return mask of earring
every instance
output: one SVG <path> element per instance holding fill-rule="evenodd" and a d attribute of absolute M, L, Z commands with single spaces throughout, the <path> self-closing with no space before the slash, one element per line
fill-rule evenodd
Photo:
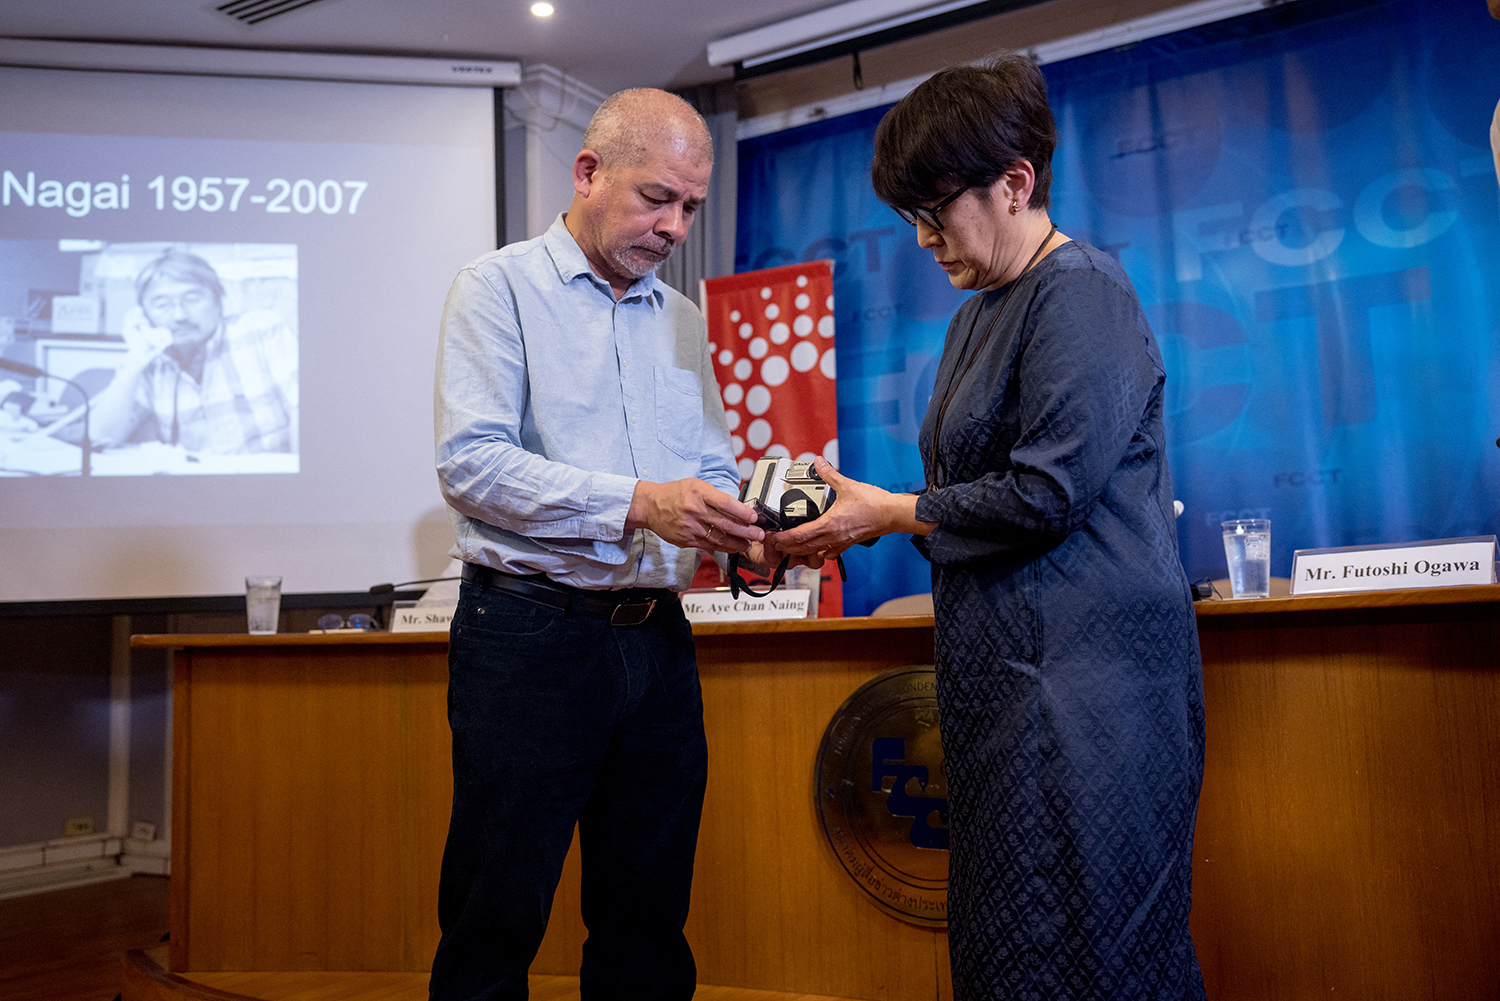
<path fill-rule="evenodd" d="M 1013 199 L 1012 203 L 1009 210 L 1011 215 L 1017 214 L 1019 210 L 1019 203 L 1018 199 Z"/>

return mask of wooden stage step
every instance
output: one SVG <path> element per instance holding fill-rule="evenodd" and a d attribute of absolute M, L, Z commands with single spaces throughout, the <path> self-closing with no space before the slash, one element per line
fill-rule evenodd
<path fill-rule="evenodd" d="M 130 952 L 124 961 L 124 988 L 121 1001 L 427 1001 L 427 973 L 375 972 L 214 972 L 173 974 L 164 969 L 165 948 Z M 699 985 L 694 1001 L 855 1001 L 824 996 L 717 986 Z M 533 975 L 529 978 L 531 1001 L 580 1001 L 578 977 Z"/>

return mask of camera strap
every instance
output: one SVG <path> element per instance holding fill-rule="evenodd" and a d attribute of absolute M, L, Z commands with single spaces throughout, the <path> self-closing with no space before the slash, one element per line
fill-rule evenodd
<path fill-rule="evenodd" d="M 729 585 L 732 597 L 737 599 L 742 591 L 753 597 L 766 597 L 784 582 L 789 563 L 790 557 L 784 556 L 774 571 L 769 587 L 763 592 L 756 592 L 739 572 L 740 554 L 734 553 L 729 555 L 728 568 Z"/>
<path fill-rule="evenodd" d="M 741 591 L 754 597 L 766 597 L 784 582 L 786 572 L 789 566 L 790 556 L 784 556 L 774 572 L 769 586 L 765 592 L 755 592 L 750 585 L 739 573 L 739 553 L 729 555 L 728 566 L 728 577 L 732 597 L 737 599 Z M 840 582 L 847 582 L 847 576 L 841 554 L 833 558 L 838 569 Z M 868 546 L 873 544 L 875 540 L 868 540 L 859 544 Z"/>

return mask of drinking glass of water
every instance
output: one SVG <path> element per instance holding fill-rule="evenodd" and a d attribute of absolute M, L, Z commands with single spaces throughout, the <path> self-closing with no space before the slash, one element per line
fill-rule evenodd
<path fill-rule="evenodd" d="M 1270 519 L 1239 519 L 1221 522 L 1221 526 L 1231 589 L 1234 598 L 1263 598 L 1269 596 Z"/>
<path fill-rule="evenodd" d="M 246 576 L 246 600 L 248 631 L 251 635 L 271 635 L 277 633 L 279 616 L 281 576 Z"/>

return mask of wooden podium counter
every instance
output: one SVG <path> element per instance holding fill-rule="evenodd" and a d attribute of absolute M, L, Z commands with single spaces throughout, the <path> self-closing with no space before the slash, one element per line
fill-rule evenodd
<path fill-rule="evenodd" d="M 1293 998 L 1500 999 L 1500 643 L 1500 585 L 1199 603 L 1198 619 L 1204 662 L 1208 735 L 1206 769 L 1195 841 L 1193 934 L 1214 1001 Z"/>
<path fill-rule="evenodd" d="M 136 636 L 135 644 L 178 648 L 174 661 L 171 970 L 426 970 L 437 943 L 437 878 L 451 798 L 450 739 L 446 719 L 446 634 Z M 946 978 L 946 936 L 891 919 L 866 900 L 822 842 L 812 798 L 814 760 L 825 726 L 842 702 L 864 681 L 889 667 L 932 662 L 932 622 L 930 616 L 704 625 L 696 628 L 711 766 L 688 927 L 702 983 L 858 998 L 934 998 L 939 969 Z M 578 912 L 578 863 L 574 845 L 534 973 L 576 975 L 584 932 Z"/>
<path fill-rule="evenodd" d="M 1200 603 L 1208 724 L 1207 768 L 1197 828 L 1193 933 L 1211 996 L 1217 1001 L 1339 996 L 1442 1000 L 1500 996 L 1500 671 L 1495 658 L 1500 587 Z M 451 792 L 446 706 L 446 634 L 140 636 L 137 645 L 175 648 L 171 967 L 176 972 L 240 970 L 425 970 L 436 944 L 436 884 Z M 816 750 L 830 716 L 859 684 L 888 667 L 932 661 L 930 616 L 696 626 L 711 762 L 688 933 L 705 984 L 893 1001 L 948 997 L 945 935 L 886 917 L 849 880 L 822 841 L 810 793 Z M 534 973 L 575 974 L 581 942 L 574 851 Z"/>

